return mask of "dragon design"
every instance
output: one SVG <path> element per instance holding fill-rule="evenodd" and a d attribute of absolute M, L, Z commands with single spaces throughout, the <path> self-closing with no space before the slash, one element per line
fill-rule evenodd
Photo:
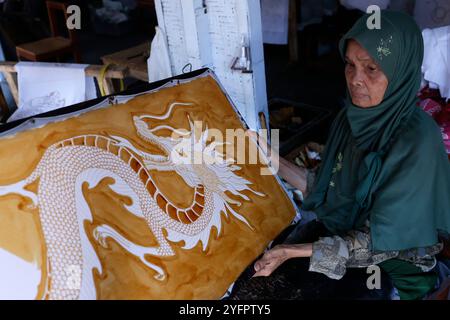
<path fill-rule="evenodd" d="M 148 261 L 146 255 L 161 257 L 175 255 L 170 242 L 184 241 L 184 249 L 191 249 L 201 242 L 204 251 L 207 247 L 212 227 L 216 227 L 219 235 L 221 227 L 221 214 L 231 214 L 251 228 L 247 220 L 233 209 L 231 205 L 239 206 L 241 202 L 228 196 L 227 192 L 238 198 L 250 200 L 242 191 L 249 191 L 259 196 L 266 196 L 251 189 L 249 181 L 235 174 L 241 168 L 232 164 L 232 160 L 224 160 L 224 155 L 216 150 L 217 142 L 207 144 L 208 128 L 196 139 L 193 124 L 189 118 L 190 130 L 177 130 L 164 124 L 151 129 L 145 119 L 164 120 L 169 118 L 174 107 L 192 105 L 188 103 L 173 102 L 163 116 L 148 115 L 134 116 L 133 120 L 138 136 L 147 142 L 156 145 L 165 155 L 150 154 L 140 150 L 126 139 L 118 136 L 86 135 L 77 136 L 55 143 L 48 148 L 32 174 L 20 182 L 0 187 L 0 195 L 16 193 L 29 198 L 38 209 L 47 251 L 47 281 L 45 297 L 51 299 L 96 299 L 96 293 L 92 269 L 97 268 L 101 274 L 102 269 L 99 259 L 86 234 L 84 223 L 92 222 L 93 218 L 82 191 L 82 185 L 86 182 L 91 189 L 106 177 L 113 178 L 115 182 L 109 187 L 117 193 L 129 196 L 133 203 L 126 207 L 129 212 L 145 220 L 158 242 L 156 247 L 141 246 L 130 241 L 109 225 L 101 225 L 95 228 L 93 236 L 103 247 L 108 248 L 107 239 L 112 239 L 127 251 L 137 257 L 147 266 L 156 272 L 155 279 L 162 280 L 167 276 L 162 267 Z M 194 199 L 190 207 L 180 208 L 161 192 L 151 176 L 150 171 L 175 171 L 194 191 Z M 81 282 L 79 287 L 69 287 L 67 269 L 71 266 L 81 266 Z M 192 164 L 188 158 L 194 151 L 223 160 L 210 163 Z M 157 136 L 156 131 L 166 129 L 179 134 L 180 138 Z M 38 180 L 38 193 L 30 192 L 25 187 Z M 186 146 L 195 147 L 187 152 Z M 163 229 L 168 232 L 164 236 Z"/>

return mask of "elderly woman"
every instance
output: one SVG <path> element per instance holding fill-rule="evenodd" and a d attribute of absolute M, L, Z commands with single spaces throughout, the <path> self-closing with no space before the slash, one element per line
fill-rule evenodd
<path fill-rule="evenodd" d="M 316 178 L 312 179 L 311 174 L 280 159 L 280 175 L 303 192 L 306 198 L 301 209 L 316 212 L 317 220 L 295 228 L 284 243 L 269 250 L 253 265 L 255 273 L 251 279 L 238 279 L 232 299 L 251 299 L 277 298 L 292 299 L 390 297 L 390 284 L 396 288 L 401 299 L 422 299 L 436 287 L 437 276 L 433 269 L 442 246 L 438 239 L 439 232 L 450 232 L 450 168 L 439 130 L 433 119 L 416 106 L 416 97 L 421 81 L 421 66 L 423 55 L 423 40 L 419 29 L 411 17 L 399 12 L 381 11 L 381 29 L 368 29 L 366 22 L 369 15 L 362 16 L 340 42 L 340 52 L 345 62 L 345 73 L 349 97 L 347 104 L 334 121 L 325 149 L 322 163 Z M 370 276 L 363 267 L 378 265 L 382 271 L 381 294 L 370 290 Z"/>

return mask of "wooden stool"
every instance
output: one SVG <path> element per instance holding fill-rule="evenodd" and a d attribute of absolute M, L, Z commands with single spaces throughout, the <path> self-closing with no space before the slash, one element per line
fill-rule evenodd
<path fill-rule="evenodd" d="M 147 61 L 149 57 L 150 53 L 150 44 L 151 43 L 147 42 L 140 45 L 100 57 L 104 65 L 111 64 L 128 68 L 130 76 L 145 82 L 148 82 L 148 72 Z"/>
<path fill-rule="evenodd" d="M 19 60 L 23 59 L 33 61 L 44 61 L 56 58 L 59 62 L 61 56 L 68 53 L 72 53 L 76 62 L 81 63 L 81 56 L 77 47 L 78 43 L 78 38 L 76 32 L 73 30 L 68 30 L 69 38 L 66 38 L 60 35 L 57 24 L 56 13 L 62 11 L 66 22 L 68 20 L 67 5 L 66 3 L 60 3 L 51 1 L 47 1 L 47 8 L 51 29 L 52 37 L 20 45 L 16 47 L 17 56 Z"/>

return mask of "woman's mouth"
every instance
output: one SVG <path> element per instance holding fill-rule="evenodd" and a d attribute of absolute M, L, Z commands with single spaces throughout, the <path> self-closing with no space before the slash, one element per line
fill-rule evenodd
<path fill-rule="evenodd" d="M 366 98 L 367 96 L 367 95 L 360 93 L 351 93 L 352 98 L 361 99 Z"/>

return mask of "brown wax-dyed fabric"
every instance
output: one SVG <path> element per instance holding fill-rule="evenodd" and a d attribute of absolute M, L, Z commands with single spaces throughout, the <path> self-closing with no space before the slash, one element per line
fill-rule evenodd
<path fill-rule="evenodd" d="M 184 249 L 183 235 L 178 235 L 179 241 L 168 241 L 172 252 L 168 254 L 146 254 L 144 259 L 154 266 L 161 268 L 163 275 L 158 278 L 158 271 L 146 264 L 112 237 L 107 237 L 103 247 L 95 236 L 95 230 L 100 226 L 109 226 L 136 246 L 157 248 L 160 244 L 151 228 L 149 218 L 159 220 L 157 214 L 168 214 L 162 210 L 154 216 L 137 216 L 128 210 L 133 203 L 132 197 L 111 187 L 116 181 L 114 176 L 103 177 L 95 186 L 85 182 L 79 185 L 78 196 L 83 196 L 93 220 L 85 219 L 81 225 L 73 225 L 78 213 L 70 209 L 72 198 L 76 196 L 70 189 L 40 190 L 46 186 L 43 175 L 58 182 L 64 180 L 64 175 L 74 168 L 64 161 L 76 161 L 69 157 L 60 157 L 56 164 L 61 171 L 46 172 L 32 181 L 27 180 L 36 170 L 51 146 L 57 146 L 56 153 L 66 148 L 88 148 L 94 155 L 97 147 L 105 151 L 105 142 L 98 141 L 96 148 L 93 136 L 121 137 L 132 144 L 134 148 L 150 154 L 167 156 L 161 147 L 139 136 L 133 118 L 147 115 L 158 116 L 166 114 L 170 105 L 175 102 L 187 104 L 174 107 L 168 118 L 163 120 L 141 118 L 151 128 L 161 125 L 190 130 L 189 121 L 200 121 L 225 133 L 226 129 L 243 128 L 242 122 L 218 84 L 211 76 L 203 76 L 185 83 L 134 98 L 126 103 L 95 110 L 41 127 L 24 131 L 0 139 L 0 248 L 32 265 L 36 265 L 42 277 L 35 291 L 37 299 L 61 299 L 86 298 L 109 299 L 219 299 L 246 267 L 293 218 L 296 210 L 274 176 L 260 174 L 264 164 L 235 164 L 242 169 L 233 172 L 237 176 L 246 179 L 254 192 L 246 190 L 241 191 L 248 201 L 226 190 L 225 195 L 240 202 L 240 206 L 228 202 L 229 206 L 248 222 L 241 221 L 228 210 L 220 214 L 220 234 L 215 226 L 210 226 L 211 232 L 204 247 L 201 240 L 191 249 Z M 148 170 L 153 183 L 165 199 L 181 208 L 188 207 L 194 200 L 197 188 L 188 185 L 177 171 Z M 102 267 L 89 269 L 82 277 L 92 277 L 92 288 L 64 287 L 71 275 L 64 271 L 72 260 L 81 267 L 94 258 Z M 87 237 L 84 246 L 93 248 L 94 256 L 88 257 L 74 249 L 72 259 L 61 257 L 82 242 L 81 232 Z M 61 224 L 52 224 L 43 218 L 43 210 L 56 219 L 63 219 Z M 44 202 L 59 199 L 62 193 L 66 197 L 49 211 Z M 129 157 L 117 155 L 117 148 L 110 146 L 112 156 L 120 159 L 125 166 Z M 153 132 L 156 136 L 167 137 L 171 133 L 168 128 Z M 27 181 L 21 193 L 10 187 L 21 181 Z M 163 236 L 167 238 L 170 226 L 160 221 Z M 144 161 L 136 152 L 129 151 L 139 160 Z M 30 194 L 38 196 L 34 206 Z M 56 247 L 60 244 L 66 246 L 63 251 Z M 150 201 L 155 202 L 146 188 Z M 97 157 L 93 161 L 108 161 Z M 69 139 L 80 136 L 87 138 Z M 45 194 L 52 196 L 43 199 Z"/>

